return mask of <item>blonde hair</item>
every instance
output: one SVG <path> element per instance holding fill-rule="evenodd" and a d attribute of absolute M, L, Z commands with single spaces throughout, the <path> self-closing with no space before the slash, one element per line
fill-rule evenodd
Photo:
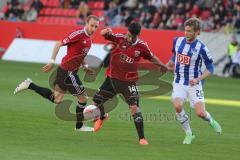
<path fill-rule="evenodd" d="M 195 32 L 196 31 L 200 31 L 201 29 L 201 23 L 200 19 L 196 18 L 191 18 L 187 20 L 184 22 L 184 27 L 189 26 L 193 28 Z"/>

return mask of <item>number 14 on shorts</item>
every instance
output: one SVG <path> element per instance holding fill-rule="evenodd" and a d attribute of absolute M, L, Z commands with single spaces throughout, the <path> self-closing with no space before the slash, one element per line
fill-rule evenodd
<path fill-rule="evenodd" d="M 128 86 L 130 93 L 137 92 L 137 87 L 134 85 L 130 85 L 132 86 Z"/>

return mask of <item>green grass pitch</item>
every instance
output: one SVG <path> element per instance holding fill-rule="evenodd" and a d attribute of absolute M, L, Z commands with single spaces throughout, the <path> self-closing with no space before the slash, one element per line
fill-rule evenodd
<path fill-rule="evenodd" d="M 104 125 L 100 132 L 96 133 L 73 132 L 74 122 L 62 121 L 56 117 L 54 109 L 55 105 L 42 98 L 30 91 L 23 92 L 14 96 L 13 91 L 18 83 L 28 77 L 32 78 L 33 81 L 40 85 L 48 87 L 48 79 L 49 75 L 41 72 L 41 64 L 0 61 L 0 159 L 3 160 L 100 160 L 108 160 L 112 159 L 117 160 L 157 160 L 161 159 L 168 160 L 211 160 L 215 159 L 220 160 L 239 160 L 240 132 L 240 106 L 232 106 L 207 104 L 207 110 L 221 123 L 223 130 L 223 134 L 219 136 L 203 121 L 195 116 L 194 110 L 191 111 L 191 125 L 196 138 L 191 145 L 182 145 L 184 135 L 180 125 L 174 119 L 174 110 L 169 100 L 152 99 L 142 97 L 140 103 L 142 111 L 145 116 L 154 113 L 160 116 L 164 116 L 156 119 L 146 119 L 145 126 L 145 134 L 150 144 L 149 146 L 139 146 L 137 139 L 137 135 L 133 123 L 128 116 L 128 107 L 121 99 L 117 108 L 110 113 L 110 119 Z M 213 76 L 206 81 L 205 88 L 205 98 L 219 99 L 240 101 L 240 79 L 220 78 Z M 102 72 L 98 79 L 95 83 L 85 84 L 93 88 L 98 88 L 105 78 Z M 163 79 L 171 82 L 172 76 L 168 73 Z M 190 112 L 189 105 L 186 105 L 186 110 Z M 66 96 L 66 100 L 72 97 Z M 73 110 L 75 106 L 72 106 Z"/>

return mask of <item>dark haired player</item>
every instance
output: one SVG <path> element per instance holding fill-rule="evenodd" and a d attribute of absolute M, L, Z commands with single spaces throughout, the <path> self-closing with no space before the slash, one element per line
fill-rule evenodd
<path fill-rule="evenodd" d="M 94 131 L 96 132 L 102 127 L 104 120 L 108 119 L 108 114 L 105 114 L 103 104 L 108 100 L 112 98 L 118 94 L 122 94 L 124 97 L 126 102 L 129 106 L 135 124 L 139 139 L 139 143 L 142 145 L 147 145 L 148 143 L 144 135 L 143 117 L 139 108 L 139 96 L 137 87 L 136 83 L 138 79 L 138 65 L 141 57 L 147 59 L 153 63 L 157 65 L 165 72 L 167 68 L 150 50 L 146 42 L 138 38 L 141 31 L 141 27 L 139 23 L 131 23 L 128 28 L 127 34 L 113 34 L 110 28 L 103 29 L 100 34 L 107 40 L 114 42 L 117 46 L 111 52 L 110 65 L 106 73 L 107 76 L 105 80 L 102 85 L 96 93 L 93 98 L 94 103 L 93 104 L 100 108 L 101 114 L 100 118 L 96 120 L 94 127 Z"/>

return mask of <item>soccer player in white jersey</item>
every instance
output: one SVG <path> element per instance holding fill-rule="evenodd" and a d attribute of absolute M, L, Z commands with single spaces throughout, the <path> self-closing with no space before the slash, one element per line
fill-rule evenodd
<path fill-rule="evenodd" d="M 200 34 L 201 24 L 200 20 L 196 18 L 190 18 L 184 23 L 185 31 L 185 37 L 178 37 L 174 39 L 172 52 L 174 54 L 168 64 L 169 69 L 174 70 L 174 76 L 172 97 L 172 101 L 176 111 L 177 120 L 181 123 L 182 127 L 186 134 L 183 144 L 190 144 L 195 137 L 193 134 L 189 124 L 189 118 L 184 109 L 184 103 L 188 97 L 191 107 L 195 109 L 197 116 L 208 122 L 208 123 L 217 133 L 221 133 L 222 131 L 221 127 L 217 121 L 213 119 L 213 117 L 207 111 L 205 107 L 203 89 L 203 80 L 212 74 L 214 70 L 213 61 L 208 49 L 202 42 L 197 39 L 197 36 Z M 202 73 L 201 69 L 202 61 L 204 62 L 206 68 Z"/>

